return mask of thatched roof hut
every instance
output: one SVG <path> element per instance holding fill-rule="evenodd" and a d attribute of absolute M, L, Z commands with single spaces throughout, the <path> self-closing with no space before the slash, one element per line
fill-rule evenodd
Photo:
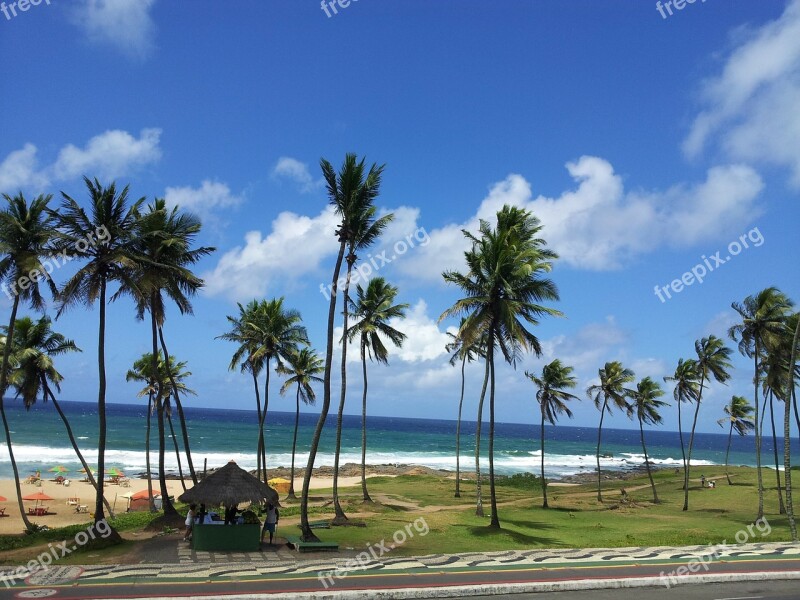
<path fill-rule="evenodd" d="M 238 466 L 234 461 L 230 461 L 228 464 L 206 477 L 193 487 L 184 492 L 179 498 L 182 502 L 215 505 L 222 505 L 229 506 L 248 501 L 255 503 L 269 502 L 278 505 L 278 494 L 269 486 Z"/>

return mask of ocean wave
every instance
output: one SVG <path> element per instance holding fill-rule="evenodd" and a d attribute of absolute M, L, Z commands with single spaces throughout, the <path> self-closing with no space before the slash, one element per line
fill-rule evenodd
<path fill-rule="evenodd" d="M 56 448 L 44 446 L 14 445 L 16 461 L 29 469 L 61 464 L 77 471 L 81 466 L 70 447 Z M 454 455 L 437 452 L 369 452 L 366 460 L 370 465 L 393 464 L 409 464 L 456 471 L 456 459 Z M 545 454 L 545 472 L 548 477 L 559 477 L 594 471 L 596 467 L 596 455 Z M 539 472 L 541 455 L 539 450 L 522 453 L 495 453 L 495 471 L 499 474 L 511 474 L 525 472 Z M 205 460 L 209 468 L 218 468 L 232 460 L 244 469 L 255 470 L 257 462 L 255 453 L 225 452 L 204 452 L 194 451 L 192 455 L 196 470 L 201 470 Z M 146 457 L 143 451 L 107 449 L 105 459 L 106 467 L 117 467 L 130 474 L 146 471 Z M 615 457 L 601 458 L 601 469 L 626 471 L 644 466 L 644 454 L 622 453 Z M 267 458 L 268 467 L 289 467 L 291 463 L 291 453 L 268 453 Z M 360 463 L 361 458 L 360 451 L 342 451 L 339 464 Z M 651 464 L 666 467 L 683 465 L 681 459 L 649 457 Z M 316 458 L 315 466 L 334 466 L 334 454 L 319 452 Z M 463 472 L 474 471 L 474 455 L 461 455 L 460 467 Z M 174 451 L 165 455 L 165 468 L 170 471 L 176 471 L 178 466 Z M 295 458 L 296 469 L 301 470 L 307 465 L 308 453 L 298 453 Z M 84 453 L 85 459 L 91 464 L 97 464 L 97 450 L 87 449 Z M 0 468 L 10 461 L 5 447 L 0 447 Z M 157 470 L 157 451 L 151 451 L 151 469 Z M 714 465 L 710 460 L 692 460 L 694 465 Z M 482 456 L 481 467 L 484 472 L 488 471 L 488 457 Z M 186 471 L 186 457 L 182 452 L 181 463 Z"/>

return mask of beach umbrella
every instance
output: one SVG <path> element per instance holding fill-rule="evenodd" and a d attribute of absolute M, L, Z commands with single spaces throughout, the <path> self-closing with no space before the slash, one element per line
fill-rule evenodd
<path fill-rule="evenodd" d="M 5 496 L 0 496 L 0 502 L 4 502 L 7 501 L 7 498 L 3 497 Z"/>
<path fill-rule="evenodd" d="M 115 467 L 110 467 L 112 468 L 107 469 L 106 474 L 113 477 L 120 477 L 124 476 L 124 472 L 119 469 Z"/>
<path fill-rule="evenodd" d="M 96 472 L 96 469 L 91 467 L 89 467 L 88 472 L 86 468 L 83 468 L 79 469 L 79 472 L 85 473 L 90 472 L 93 474 L 97 473 Z"/>
<path fill-rule="evenodd" d="M 53 501 L 54 499 L 48 495 L 40 491 L 23 497 L 22 499 L 25 501 L 35 501 L 37 506 L 40 501 L 44 502 L 45 501 Z"/>
<path fill-rule="evenodd" d="M 69 471 L 65 466 L 61 465 L 58 465 L 53 467 L 48 470 L 50 472 L 55 472 L 61 474 L 62 474 Z"/>
<path fill-rule="evenodd" d="M 269 502 L 278 505 L 278 495 L 271 487 L 238 466 L 233 460 L 204 479 L 182 494 L 178 500 L 187 503 L 233 506 L 246 501 L 257 503 Z"/>

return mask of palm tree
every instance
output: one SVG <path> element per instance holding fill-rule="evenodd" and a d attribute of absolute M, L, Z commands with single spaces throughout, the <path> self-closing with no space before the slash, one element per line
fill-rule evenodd
<path fill-rule="evenodd" d="M 239 316 L 226 316 L 232 330 L 215 338 L 240 344 L 233 354 L 228 370 L 234 371 L 238 365 L 242 373 L 248 372 L 253 380 L 257 409 L 257 420 L 260 425 L 262 418 L 262 413 L 258 377 L 265 364 L 264 355 L 259 353 L 261 333 L 255 325 L 256 313 L 259 309 L 259 304 L 257 300 L 252 300 L 245 306 L 238 302 Z M 262 479 L 262 465 L 264 453 L 263 437 L 259 433 L 257 451 L 257 476 Z"/>
<path fill-rule="evenodd" d="M 148 412 L 146 442 L 146 447 L 148 478 L 148 489 L 152 507 L 152 490 L 150 478 L 149 453 L 150 429 L 150 415 L 154 406 L 161 405 L 165 414 L 169 418 L 171 411 L 170 399 L 176 396 L 176 387 L 179 393 L 187 395 L 196 395 L 196 392 L 186 385 L 185 380 L 193 374 L 187 370 L 187 362 L 176 362 L 175 356 L 170 356 L 168 369 L 163 355 L 158 351 L 153 361 L 153 354 L 145 353 L 133 363 L 133 368 L 126 373 L 126 381 L 144 382 L 146 386 L 137 394 L 140 398 L 148 394 Z M 174 431 L 170 426 L 180 473 L 180 454 Z M 154 377 L 153 365 L 154 361 L 157 366 L 156 376 Z M 156 393 L 160 394 L 158 401 L 154 402 L 154 397 Z"/>
<path fill-rule="evenodd" d="M 306 328 L 301 325 L 301 315 L 297 310 L 284 308 L 284 297 L 268 300 L 261 300 L 253 317 L 253 323 L 258 332 L 256 358 L 262 355 L 264 360 L 265 376 L 264 405 L 259 424 L 259 444 L 263 451 L 262 463 L 264 482 L 267 482 L 264 429 L 268 408 L 271 362 L 273 358 L 277 361 L 277 369 L 282 369 L 283 361 L 297 351 L 299 346 L 309 344 Z"/>
<path fill-rule="evenodd" d="M 343 324 L 341 370 L 341 390 L 337 418 L 333 479 L 333 501 L 335 512 L 334 523 L 342 523 L 348 520 L 340 504 L 338 490 L 338 480 L 343 414 L 346 398 L 346 385 L 347 379 L 346 364 L 349 335 L 348 323 L 350 306 L 350 300 L 349 291 L 352 269 L 358 258 L 356 252 L 365 249 L 374 243 L 386 227 L 394 219 L 394 214 L 388 214 L 376 219 L 375 215 L 378 209 L 374 206 L 354 207 L 347 218 L 349 224 L 348 231 L 348 252 L 345 258 L 347 265 L 343 295 Z"/>
<path fill-rule="evenodd" d="M 400 348 L 406 338 L 405 334 L 394 328 L 389 321 L 393 319 L 403 319 L 409 304 L 394 304 L 399 289 L 387 283 L 383 277 L 377 277 L 370 280 L 365 291 L 359 282 L 356 289 L 357 293 L 356 301 L 350 300 L 350 307 L 354 316 L 358 321 L 348 330 L 348 342 L 359 335 L 363 378 L 361 472 L 363 502 L 372 502 L 366 486 L 366 415 L 368 380 L 367 375 L 367 353 L 369 358 L 383 364 L 388 364 L 388 351 L 381 338 L 385 337 L 395 346 Z"/>
<path fill-rule="evenodd" d="M 751 417 L 754 410 L 745 397 L 733 395 L 730 404 L 725 406 L 724 411 L 727 417 L 718 420 L 718 425 L 723 426 L 725 422 L 729 423 L 729 434 L 726 452 L 725 465 L 725 472 L 728 484 L 732 485 L 728 471 L 729 459 L 729 455 L 732 439 L 732 435 L 735 430 L 739 436 L 744 436 L 756 427 Z"/>
<path fill-rule="evenodd" d="M 454 497 L 460 498 L 460 436 L 461 422 L 465 385 L 465 367 L 467 362 L 473 362 L 477 357 L 486 358 L 481 353 L 479 347 L 475 346 L 466 346 L 463 344 L 459 333 L 454 334 L 448 331 L 447 334 L 451 340 L 446 346 L 446 351 L 453 354 L 449 360 L 450 365 L 454 367 L 457 362 L 461 361 L 461 389 L 458 410 L 458 415 L 456 431 L 456 473 L 455 492 Z M 459 332 L 465 321 L 463 316 L 459 325 Z"/>
<path fill-rule="evenodd" d="M 684 511 L 688 510 L 689 482 L 694 436 L 705 382 L 711 382 L 712 376 L 718 383 L 725 383 L 730 377 L 729 371 L 732 367 L 730 360 L 731 350 L 725 346 L 723 341 L 715 336 L 711 336 L 695 341 L 695 349 L 697 356 L 697 370 L 700 376 L 700 385 L 697 398 L 688 448 L 687 461 L 684 479 Z"/>
<path fill-rule="evenodd" d="M 673 376 L 667 376 L 663 378 L 665 382 L 670 381 L 675 382 L 675 386 L 673 390 L 673 396 L 676 402 L 678 411 L 678 419 L 679 437 L 682 454 L 682 460 L 684 475 L 684 482 L 687 478 L 687 465 L 684 441 L 682 429 L 682 414 L 681 407 L 684 402 L 688 403 L 697 402 L 700 390 L 699 375 L 697 369 L 697 362 L 693 359 L 686 359 L 680 358 L 678 362 L 675 372 Z"/>
<path fill-rule="evenodd" d="M 653 503 L 660 504 L 651 471 L 645 441 L 643 424 L 653 425 L 662 423 L 662 418 L 658 410 L 668 404 L 658 399 L 665 394 L 660 385 L 649 377 L 645 377 L 638 383 L 633 395 L 633 407 L 638 419 L 642 446 L 644 455 L 646 468 L 653 494 Z"/>
<path fill-rule="evenodd" d="M 299 415 L 300 401 L 307 405 L 313 405 L 317 398 L 311 384 L 322 382 L 322 378 L 317 376 L 324 371 L 324 364 L 315 351 L 309 348 L 300 348 L 289 355 L 281 369 L 280 373 L 289 376 L 280 389 L 280 394 L 284 395 L 292 385 L 297 384 L 296 401 L 296 409 L 293 439 L 290 484 L 288 498 L 296 499 L 294 484 L 296 446 L 299 422 Z"/>
<path fill-rule="evenodd" d="M 543 306 L 540 302 L 558 300 L 558 292 L 554 283 L 541 275 L 550 271 L 556 254 L 545 247 L 544 239 L 537 237 L 542 228 L 539 220 L 526 210 L 506 205 L 497 214 L 497 225 L 495 229 L 486 221 L 480 220 L 479 238 L 468 232 L 463 232 L 473 246 L 465 255 L 468 267 L 467 275 L 452 271 L 443 273 L 445 281 L 457 285 L 466 295 L 441 315 L 440 320 L 449 316 L 467 315 L 465 326 L 462 330 L 464 343 L 471 344 L 486 336 L 489 373 L 490 422 L 489 429 L 489 473 L 492 514 L 490 528 L 499 529 L 494 472 L 495 382 L 494 353 L 497 347 L 506 361 L 515 367 L 522 350 L 530 350 L 540 357 L 541 347 L 538 338 L 525 327 L 538 324 L 540 317 L 560 315 L 559 311 Z"/>
<path fill-rule="evenodd" d="M 765 346 L 766 339 L 770 336 L 779 335 L 791 310 L 793 304 L 787 296 L 775 287 L 770 287 L 746 298 L 742 303 L 734 302 L 731 307 L 740 315 L 741 322 L 729 328 L 728 333 L 731 339 L 738 343 L 739 353 L 753 359 L 754 367 L 754 413 L 758 495 L 759 493 L 757 519 L 763 518 L 763 485 L 761 467 L 761 430 L 759 420 L 759 408 L 758 391 L 760 382 L 759 365 Z"/>
<path fill-rule="evenodd" d="M 364 159 L 358 162 L 355 154 L 347 154 L 338 174 L 327 160 L 321 159 L 320 163 L 326 183 L 326 187 L 330 202 L 341 221 L 335 233 L 339 242 L 339 249 L 333 271 L 328 313 L 325 364 L 323 383 L 323 399 L 320 415 L 311 441 L 307 466 L 305 471 L 301 501 L 300 519 L 301 534 L 304 541 L 318 541 L 310 527 L 308 520 L 308 497 L 310 481 L 323 428 L 330 408 L 331 396 L 331 373 L 333 356 L 334 328 L 335 314 L 341 266 L 350 236 L 351 226 L 350 219 L 353 214 L 360 214 L 367 211 L 379 194 L 381 178 L 384 167 L 373 164 L 365 174 Z"/>
<path fill-rule="evenodd" d="M 541 413 L 541 427 L 540 431 L 541 449 L 541 476 L 543 495 L 543 508 L 548 509 L 547 488 L 544 465 L 545 461 L 545 422 L 555 425 L 559 414 L 565 414 L 571 419 L 573 415 L 566 403 L 571 400 L 578 400 L 577 396 L 565 391 L 576 387 L 578 381 L 572 374 L 574 368 L 562 364 L 560 360 L 556 359 L 543 367 L 541 377 L 526 371 L 525 375 L 532 381 L 537 388 L 536 399 L 539 404 Z"/>
<path fill-rule="evenodd" d="M 589 387 L 587 393 L 601 413 L 600 421 L 598 429 L 598 439 L 596 452 L 598 480 L 597 497 L 598 501 L 602 503 L 600 457 L 602 425 L 606 413 L 611 414 L 613 408 L 624 410 L 630 415 L 632 411 L 627 400 L 635 393 L 625 386 L 633 381 L 635 376 L 632 370 L 626 368 L 618 361 L 606 363 L 598 372 L 600 383 Z"/>
<path fill-rule="evenodd" d="M 784 467 L 786 492 L 787 514 L 793 542 L 798 540 L 797 531 L 793 508 L 792 491 L 790 449 L 790 410 L 788 397 L 784 407 Z M 800 342 L 800 313 L 795 313 L 788 322 L 795 322 L 789 356 L 788 371 L 789 375 L 788 388 L 791 394 L 795 394 L 795 368 L 798 356 L 798 346 Z M 792 328 L 787 328 L 787 338 L 791 335 Z"/>
<path fill-rule="evenodd" d="M 50 211 L 59 228 L 56 232 L 56 250 L 73 257 L 81 257 L 88 261 L 66 283 L 60 293 L 61 305 L 57 313 L 58 317 L 69 307 L 79 303 L 89 306 L 99 302 L 98 361 L 99 384 L 98 389 L 98 488 L 95 506 L 95 524 L 105 519 L 103 508 L 103 490 L 107 425 L 105 403 L 106 391 L 105 340 L 107 289 L 110 283 L 119 283 L 122 288 L 133 288 L 131 274 L 137 259 L 131 247 L 144 197 L 128 205 L 128 186 L 118 193 L 115 183 L 103 188 L 99 181 L 83 178 L 89 194 L 89 214 L 75 200 L 62 191 L 62 204 L 58 211 Z M 86 239 L 94 239 L 95 243 L 85 244 Z M 86 247 L 85 251 L 79 248 L 82 242 Z"/>
<path fill-rule="evenodd" d="M 49 245 L 51 241 L 52 227 L 47 206 L 52 196 L 39 196 L 30 203 L 20 193 L 13 197 L 2 195 L 8 205 L 0 212 L 0 280 L 3 291 L 14 299 L 7 329 L 7 341 L 3 350 L 2 364 L 0 368 L 0 417 L 2 418 L 6 441 L 15 482 L 18 506 L 26 530 L 33 530 L 24 510 L 18 470 L 13 450 L 10 430 L 4 406 L 3 396 L 8 387 L 9 362 L 12 348 L 17 314 L 21 300 L 29 304 L 36 310 L 44 309 L 44 300 L 39 289 L 39 282 L 43 280 L 54 295 L 57 290 L 41 259 L 50 255 Z"/>
<path fill-rule="evenodd" d="M 134 362 L 133 369 L 129 370 L 126 375 L 126 381 L 143 381 L 147 383 L 147 386 L 137 394 L 138 398 L 147 393 L 148 399 L 146 418 L 145 439 L 145 451 L 149 512 L 156 513 L 152 484 L 152 472 L 150 456 L 151 432 L 151 419 L 154 407 L 154 396 L 157 392 L 158 384 L 153 380 L 152 375 L 153 371 L 152 364 L 152 354 L 145 354 L 143 357 Z"/>
<path fill-rule="evenodd" d="M 769 412 L 773 445 L 773 452 L 779 504 L 779 514 L 786 514 L 781 485 L 778 455 L 778 450 L 774 414 L 774 399 L 781 401 L 791 402 L 791 396 L 788 389 L 788 372 L 787 353 L 782 353 L 785 347 L 785 335 L 777 338 L 768 337 L 765 346 L 765 351 L 760 366 L 763 375 L 762 392 L 764 398 L 763 409 L 759 426 L 763 433 L 763 422 L 766 415 L 766 404 L 769 400 Z"/>

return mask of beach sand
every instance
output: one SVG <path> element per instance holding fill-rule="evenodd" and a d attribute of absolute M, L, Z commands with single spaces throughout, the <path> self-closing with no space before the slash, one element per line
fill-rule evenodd
<path fill-rule="evenodd" d="M 51 514 L 44 516 L 28 516 L 31 522 L 52 527 L 86 523 L 90 520 L 90 515 L 76 513 L 74 506 L 66 505 L 67 498 L 80 498 L 80 504 L 86 505 L 90 511 L 94 511 L 95 490 L 90 483 L 71 479 L 69 487 L 57 484 L 53 481 L 44 479 L 41 487 L 21 482 L 22 497 L 40 492 L 52 497 L 53 501 L 39 502 L 39 506 L 46 506 Z M 0 480 L 0 495 L 8 499 L 4 502 L 0 502 L 0 508 L 5 508 L 6 517 L 0 518 L 0 534 L 15 534 L 22 533 L 24 526 L 17 507 L 15 486 L 12 479 Z M 121 497 L 125 494 L 138 492 L 147 489 L 147 481 L 143 479 L 130 479 L 130 487 L 105 484 L 104 489 L 106 497 L 114 512 L 125 512 L 128 499 Z M 332 488 L 332 478 L 328 476 L 315 476 L 311 480 L 310 489 Z M 182 494 L 183 490 L 179 479 L 167 480 L 168 491 L 176 498 Z M 360 476 L 340 476 L 339 485 L 343 487 L 360 485 Z M 299 495 L 303 482 L 302 477 L 295 477 L 295 489 Z M 35 501 L 22 501 L 25 509 L 36 506 Z M 159 486 L 158 481 L 153 481 L 154 492 L 158 493 Z M 187 482 L 187 488 L 191 488 L 191 480 Z M 270 470 L 270 477 L 274 476 Z"/>

